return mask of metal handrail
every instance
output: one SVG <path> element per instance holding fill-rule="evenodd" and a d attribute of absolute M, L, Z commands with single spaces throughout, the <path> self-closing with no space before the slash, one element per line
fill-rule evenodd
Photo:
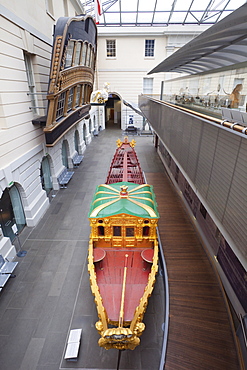
<path fill-rule="evenodd" d="M 38 93 L 38 92 L 33 93 L 29 92 L 28 91 L 27 95 L 47 95 L 47 93 L 43 92 Z"/>
<path fill-rule="evenodd" d="M 159 245 L 159 253 L 161 258 L 160 259 L 161 266 L 163 270 L 163 279 L 165 294 L 165 309 L 164 322 L 164 326 L 163 328 L 164 332 L 162 348 L 159 370 L 163 370 L 164 369 L 166 353 L 168 336 L 169 318 L 169 293 L 168 276 L 165 259 L 163 251 L 160 237 L 158 229 L 157 228 L 157 233 Z"/>

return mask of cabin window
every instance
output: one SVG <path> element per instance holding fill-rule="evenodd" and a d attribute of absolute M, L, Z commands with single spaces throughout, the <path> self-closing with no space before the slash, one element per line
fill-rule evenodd
<path fill-rule="evenodd" d="M 91 62 L 91 68 L 94 69 L 95 55 L 94 51 L 92 48 Z"/>
<path fill-rule="evenodd" d="M 126 227 L 126 237 L 133 237 L 134 235 L 134 227 Z"/>
<path fill-rule="evenodd" d="M 154 57 L 154 50 L 155 40 L 145 40 L 145 57 Z"/>
<path fill-rule="evenodd" d="M 68 99 L 68 109 L 67 109 L 68 111 L 72 109 L 73 96 L 74 88 L 72 88 L 69 90 Z"/>
<path fill-rule="evenodd" d="M 121 226 L 113 226 L 113 236 L 121 236 Z"/>
<path fill-rule="evenodd" d="M 81 103 L 83 106 L 84 102 L 84 97 L 85 85 L 82 85 L 81 90 Z"/>
<path fill-rule="evenodd" d="M 58 119 L 62 117 L 63 117 L 64 112 L 65 96 L 65 92 L 61 93 L 58 99 L 57 109 L 56 114 L 56 119 Z"/>
<path fill-rule="evenodd" d="M 69 41 L 67 47 L 66 57 L 65 64 L 65 68 L 70 67 L 71 67 L 72 63 L 74 47 L 74 41 Z"/>
<path fill-rule="evenodd" d="M 88 104 L 90 100 L 91 92 L 92 92 L 89 85 L 85 85 L 84 90 L 84 104 Z"/>
<path fill-rule="evenodd" d="M 89 67 L 90 65 L 91 52 L 91 48 L 89 45 L 88 47 L 86 61 L 86 66 Z"/>
<path fill-rule="evenodd" d="M 149 226 L 145 226 L 144 228 L 143 226 L 143 236 L 149 236 L 149 232 L 150 230 Z"/>
<path fill-rule="evenodd" d="M 76 90 L 76 101 L 75 105 L 78 106 L 80 105 L 81 88 L 81 85 L 77 85 Z"/>
<path fill-rule="evenodd" d="M 98 236 L 104 236 L 105 234 L 104 230 L 104 226 L 98 226 Z"/>
<path fill-rule="evenodd" d="M 87 44 L 85 43 L 83 43 L 81 57 L 81 64 L 85 66 L 86 62 L 86 56 L 87 48 Z"/>
<path fill-rule="evenodd" d="M 116 57 L 116 40 L 106 40 L 106 53 L 107 57 Z"/>
<path fill-rule="evenodd" d="M 76 49 L 75 58 L 74 65 L 79 65 L 80 60 L 81 46 L 81 42 L 77 42 L 76 45 Z"/>

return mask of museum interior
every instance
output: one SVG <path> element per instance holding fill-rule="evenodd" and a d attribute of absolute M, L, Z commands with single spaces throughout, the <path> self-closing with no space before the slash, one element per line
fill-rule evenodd
<path fill-rule="evenodd" d="M 243 370 L 247 368 L 247 164 L 247 4 L 245 0 L 78 0 L 14 1 L 0 0 L 1 49 L 0 54 L 0 329 L 0 367 L 4 370 L 117 369 L 164 370 Z M 132 321 L 124 317 L 135 298 L 137 302 Z M 119 319 L 110 320 L 110 311 L 119 304 Z M 144 258 L 145 252 L 153 248 L 152 258 Z M 112 303 L 107 306 L 104 295 L 111 296 Z M 132 262 L 123 262 L 127 252 L 130 257 Z M 135 259 L 138 247 L 142 260 Z M 120 190 L 115 190 L 118 182 L 124 183 Z M 116 257 L 121 247 L 125 254 Z M 131 275 L 135 283 L 128 283 Z M 145 277 L 148 285 L 142 286 Z M 124 208 L 127 200 L 131 206 Z"/>

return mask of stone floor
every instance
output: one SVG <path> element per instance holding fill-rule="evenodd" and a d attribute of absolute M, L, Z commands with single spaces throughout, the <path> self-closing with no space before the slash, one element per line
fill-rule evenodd
<path fill-rule="evenodd" d="M 107 351 L 99 347 L 97 343 L 99 336 L 93 324 L 97 321 L 97 315 L 89 284 L 87 269 L 87 253 L 89 230 L 89 224 L 87 216 L 92 196 L 97 185 L 105 182 L 111 160 L 116 148 L 116 139 L 123 138 L 121 130 L 111 127 L 99 133 L 87 147 L 83 162 L 76 170 L 67 188 L 53 193 L 49 209 L 35 228 L 26 228 L 20 235 L 21 246 L 27 253 L 25 257 L 16 257 L 19 263 L 16 269 L 16 278 L 10 279 L 0 294 L 0 370 L 7 370 L 105 369 L 109 370 L 117 368 L 118 350 Z M 146 329 L 141 339 L 141 345 L 134 351 L 122 351 L 120 369 L 140 369 L 152 370 L 159 369 L 159 362 L 162 340 L 163 307 L 164 309 L 162 277 L 158 275 L 154 293 L 151 298 L 145 317 Z M 157 155 L 152 142 L 153 138 L 138 136 L 136 150 L 144 171 L 163 171 L 163 167 Z M 63 359 L 69 332 L 73 328 L 82 328 L 82 337 L 78 362 L 68 362 Z"/>

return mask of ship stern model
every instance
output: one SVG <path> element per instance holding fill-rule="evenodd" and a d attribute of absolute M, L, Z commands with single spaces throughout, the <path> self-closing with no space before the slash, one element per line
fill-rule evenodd
<path fill-rule="evenodd" d="M 114 348 L 121 350 L 126 349 L 134 349 L 140 342 L 139 338 L 145 329 L 143 317 L 147 307 L 149 297 L 152 293 L 158 268 L 158 243 L 156 230 L 159 216 L 152 186 L 145 183 L 140 184 L 138 179 L 143 175 L 132 144 L 125 140 L 122 144 L 118 142 L 118 148 L 112 162 L 106 184 L 98 185 L 91 204 L 89 215 L 91 230 L 88 255 L 88 267 L 90 278 L 91 289 L 94 296 L 99 319 L 95 325 L 100 335 L 99 346 L 109 349 Z M 115 183 L 109 183 L 113 169 L 120 169 L 121 176 L 117 177 Z M 137 182 L 129 182 L 128 178 L 133 178 L 133 172 Z M 137 171 L 141 173 L 137 177 Z"/>

